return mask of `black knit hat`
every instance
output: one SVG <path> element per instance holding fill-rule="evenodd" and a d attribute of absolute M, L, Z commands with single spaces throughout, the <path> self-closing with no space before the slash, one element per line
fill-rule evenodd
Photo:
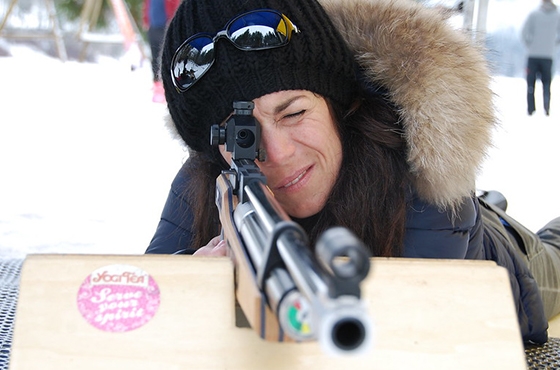
<path fill-rule="evenodd" d="M 252 100 L 270 93 L 283 90 L 308 90 L 329 98 L 347 107 L 355 95 L 357 86 L 353 56 L 325 12 L 316 0 L 183 0 L 168 28 L 162 52 L 162 75 L 169 112 L 180 135 L 191 149 L 209 154 L 213 152 L 210 145 L 210 126 L 223 121 L 232 111 L 232 103 L 236 100 Z M 256 51 L 240 51 L 226 39 L 218 40 L 215 49 L 215 61 L 206 74 L 184 93 L 178 93 L 171 80 L 171 61 L 176 50 L 187 38 L 198 33 L 208 33 L 213 35 L 222 30 L 229 20 L 242 13 L 258 9 L 274 9 L 286 15 L 299 29 L 300 33 L 294 34 L 287 45 L 280 48 Z"/>

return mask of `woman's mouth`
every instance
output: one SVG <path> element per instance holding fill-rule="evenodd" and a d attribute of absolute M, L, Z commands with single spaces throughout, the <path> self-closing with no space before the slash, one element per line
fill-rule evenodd
<path fill-rule="evenodd" d="M 297 191 L 307 183 L 313 171 L 313 165 L 306 167 L 295 172 L 293 176 L 288 177 L 278 183 L 278 184 L 274 189 L 281 192 L 288 192 Z"/>
<path fill-rule="evenodd" d="M 305 170 L 293 180 L 281 187 L 284 188 L 288 188 L 299 182 L 304 176 L 307 172 L 307 169 Z"/>

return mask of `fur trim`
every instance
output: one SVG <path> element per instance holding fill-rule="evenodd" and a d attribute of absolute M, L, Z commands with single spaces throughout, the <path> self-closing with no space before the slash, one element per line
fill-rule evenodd
<path fill-rule="evenodd" d="M 443 16 L 435 10 L 426 8 L 411 0 L 319 0 L 356 55 L 357 60 L 371 81 L 388 89 L 392 101 L 400 108 L 408 144 L 408 160 L 415 179 L 418 193 L 421 198 L 442 208 L 455 209 L 465 196 L 469 196 L 474 192 L 476 176 L 491 143 L 491 133 L 496 122 L 490 87 L 490 77 L 483 54 L 466 35 L 448 25 Z"/>

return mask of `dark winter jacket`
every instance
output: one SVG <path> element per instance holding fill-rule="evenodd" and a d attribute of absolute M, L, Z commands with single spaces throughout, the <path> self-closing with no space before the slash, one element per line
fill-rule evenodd
<path fill-rule="evenodd" d="M 499 214 L 490 206 L 474 197 L 476 174 L 490 144 L 491 132 L 495 124 L 489 73 L 483 55 L 464 34 L 451 28 L 437 11 L 425 8 L 414 1 L 402 0 L 320 0 L 338 29 L 354 52 L 366 78 L 373 84 L 386 89 L 392 102 L 399 107 L 408 148 L 408 161 L 414 181 L 414 192 L 408 213 L 403 257 L 470 259 L 494 260 L 509 271 L 520 324 L 524 340 L 542 343 L 547 340 L 547 324 L 537 286 L 523 259 L 523 247 L 517 244 L 515 236 L 506 229 L 507 215 Z M 191 235 L 190 226 L 192 218 L 181 190 L 189 180 L 180 170 L 174 182 L 157 231 L 147 253 L 166 253 L 187 252 Z"/>

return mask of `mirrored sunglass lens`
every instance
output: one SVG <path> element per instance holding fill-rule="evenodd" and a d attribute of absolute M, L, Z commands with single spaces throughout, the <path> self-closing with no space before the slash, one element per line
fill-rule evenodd
<path fill-rule="evenodd" d="M 246 14 L 233 21 L 229 26 L 227 31 L 230 39 L 233 42 L 240 48 L 247 49 L 255 49 L 271 47 L 283 45 L 288 40 L 287 28 L 284 20 L 281 15 L 273 12 L 263 12 L 265 11 Z"/>
<path fill-rule="evenodd" d="M 177 51 L 172 73 L 176 83 L 176 86 L 182 89 L 187 89 L 209 69 L 214 60 L 214 46 L 212 38 L 208 36 L 200 36 L 188 42 Z"/>

